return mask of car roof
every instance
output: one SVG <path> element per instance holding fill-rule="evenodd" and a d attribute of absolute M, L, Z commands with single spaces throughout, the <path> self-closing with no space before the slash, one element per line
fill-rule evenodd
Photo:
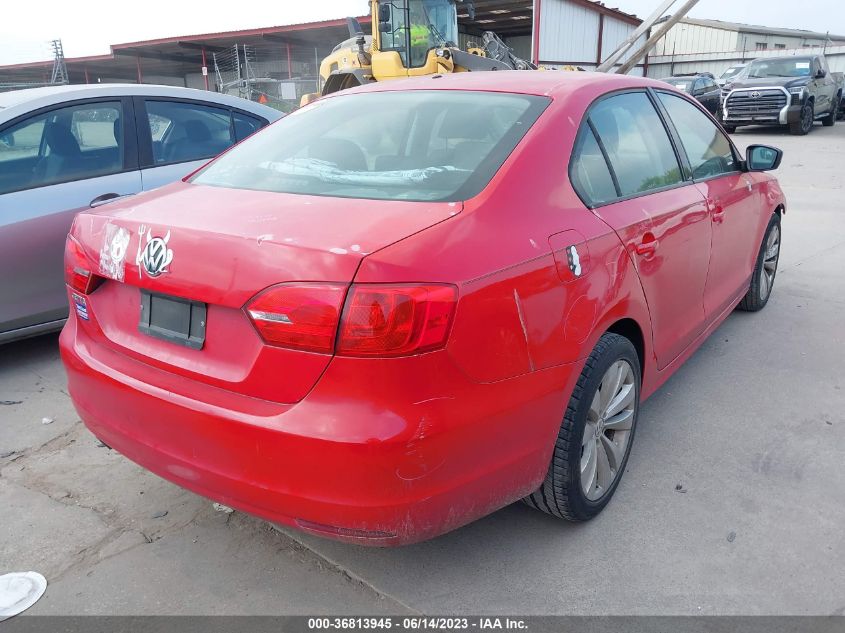
<path fill-rule="evenodd" d="M 282 113 L 267 106 L 233 96 L 202 90 L 170 86 L 146 84 L 94 84 L 90 85 L 67 85 L 32 88 L 0 93 L 0 123 L 37 109 L 76 100 L 103 97 L 144 96 L 182 98 L 208 102 L 222 106 L 237 108 L 266 118 L 272 122 L 281 117 Z"/>
<path fill-rule="evenodd" d="M 589 88 L 596 92 L 608 92 L 621 89 L 651 86 L 665 88 L 661 81 L 640 77 L 607 73 L 572 71 L 511 71 L 464 72 L 394 80 L 388 82 L 372 83 L 343 92 L 350 93 L 383 92 L 409 90 L 450 90 L 504 92 L 556 97 L 565 95 Z"/>

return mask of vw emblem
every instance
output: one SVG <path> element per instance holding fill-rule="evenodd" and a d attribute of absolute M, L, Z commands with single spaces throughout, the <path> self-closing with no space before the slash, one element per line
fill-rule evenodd
<path fill-rule="evenodd" d="M 756 91 L 752 91 L 750 95 L 751 98 L 756 99 L 760 97 L 760 92 Z"/>
<path fill-rule="evenodd" d="M 138 264 L 150 277 L 155 278 L 168 271 L 168 267 L 173 258 L 173 252 L 167 245 L 171 236 L 169 230 L 164 237 L 152 237 L 151 232 L 147 232 L 147 242 L 139 258 Z"/>

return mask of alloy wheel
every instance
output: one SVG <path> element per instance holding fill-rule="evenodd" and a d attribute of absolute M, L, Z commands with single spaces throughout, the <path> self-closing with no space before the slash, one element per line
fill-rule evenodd
<path fill-rule="evenodd" d="M 776 273 L 779 256 L 780 242 L 780 229 L 778 225 L 774 225 L 771 230 L 767 239 L 760 274 L 760 300 L 766 301 L 772 289 Z"/>
<path fill-rule="evenodd" d="M 605 373 L 590 405 L 583 434 L 580 467 L 582 492 L 591 501 L 597 501 L 609 491 L 618 477 L 630 442 L 637 404 L 637 388 L 635 374 L 629 362 L 625 360 L 617 360 Z"/>
<path fill-rule="evenodd" d="M 813 123 L 813 109 L 807 104 L 802 111 L 802 127 L 805 132 L 809 132 L 811 130 Z"/>

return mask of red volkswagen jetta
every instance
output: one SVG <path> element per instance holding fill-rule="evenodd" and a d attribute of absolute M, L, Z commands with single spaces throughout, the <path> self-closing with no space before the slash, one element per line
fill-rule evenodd
<path fill-rule="evenodd" d="M 542 511 L 571 520 L 589 520 L 606 506 L 618 484 L 631 448 L 640 403 L 670 376 L 735 307 L 757 311 L 767 303 L 776 273 L 785 200 L 776 180 L 760 172 L 778 167 L 778 149 L 752 145 L 744 158 L 700 105 L 661 82 L 623 76 L 579 73 L 499 72 L 435 77 L 373 85 L 320 100 L 258 133 L 180 183 L 78 215 L 67 242 L 66 273 L 72 315 L 60 339 L 71 395 L 84 422 L 102 441 L 159 475 L 226 505 L 320 535 L 377 545 L 407 543 L 439 535 L 520 499 Z"/>

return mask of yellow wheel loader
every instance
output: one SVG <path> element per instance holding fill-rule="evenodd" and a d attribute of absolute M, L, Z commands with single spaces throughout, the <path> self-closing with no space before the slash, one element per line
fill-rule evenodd
<path fill-rule="evenodd" d="M 458 45 L 458 4 L 462 4 L 472 19 L 474 9 L 471 0 L 370 0 L 372 20 L 372 35 L 365 35 L 357 21 L 349 17 L 350 38 L 339 44 L 320 64 L 320 92 L 303 96 L 302 106 L 321 96 L 375 81 L 455 72 L 536 69 L 531 63 L 515 56 L 510 48 L 494 33 L 484 33 L 481 44 L 470 48 L 469 52 L 461 50 Z"/>

